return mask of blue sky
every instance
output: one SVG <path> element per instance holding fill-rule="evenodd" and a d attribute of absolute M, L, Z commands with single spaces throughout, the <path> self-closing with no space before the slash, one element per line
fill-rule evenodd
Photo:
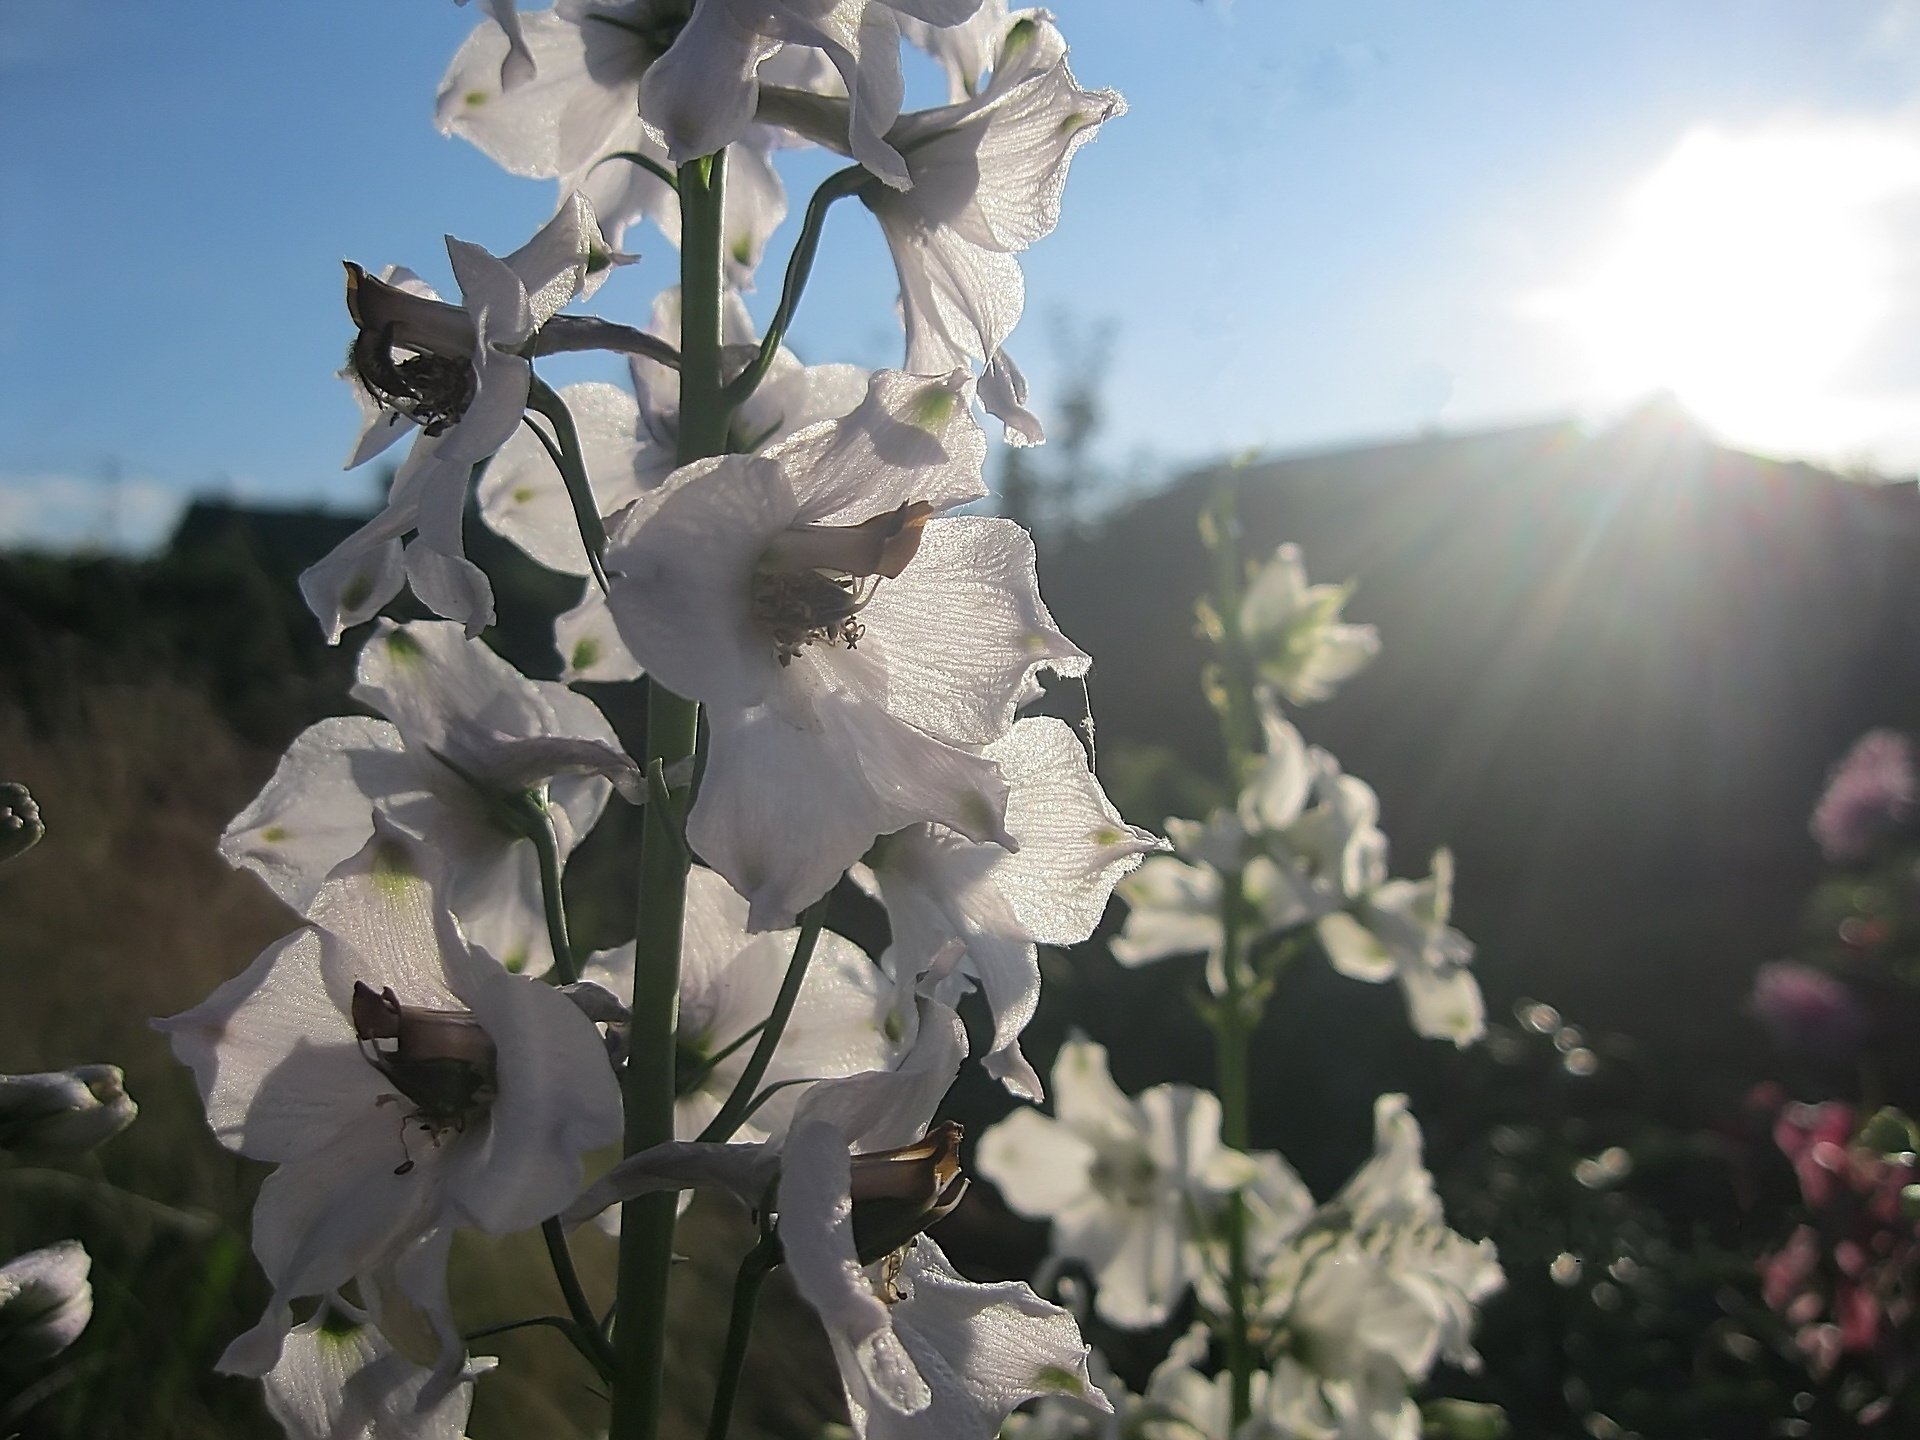
<path fill-rule="evenodd" d="M 1077 159 L 1060 229 L 1026 255 L 1029 307 L 1013 348 L 1047 400 L 1057 315 L 1114 322 L 1104 453 L 1142 473 L 1249 447 L 1272 451 L 1565 414 L 1595 414 L 1668 384 L 1732 441 L 1906 470 L 1920 462 L 1920 10 L 1915 0 L 1621 0 L 1582 4 L 1521 0 L 1057 0 L 1080 80 L 1121 89 L 1132 108 Z M 0 267 L 0 541 L 145 543 L 195 490 L 353 508 L 372 497 L 371 477 L 339 471 L 357 415 L 336 371 L 348 341 L 338 262 L 404 263 L 445 284 L 444 232 L 507 251 L 550 212 L 551 186 L 510 177 L 430 123 L 438 76 L 477 16 L 444 0 L 331 0 L 327 3 L 0 2 Z M 892 275 L 868 217 L 840 206 L 793 338 L 807 359 L 898 363 Z M 646 258 L 601 291 L 596 309 L 638 319 L 673 266 L 667 245 L 646 230 L 629 244 Z M 824 169 L 800 156 L 791 189 Z"/>

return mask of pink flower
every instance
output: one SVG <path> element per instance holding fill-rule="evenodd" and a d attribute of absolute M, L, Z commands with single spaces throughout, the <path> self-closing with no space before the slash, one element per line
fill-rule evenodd
<path fill-rule="evenodd" d="M 1750 999 L 1751 1008 L 1778 1044 L 1784 1048 L 1833 1059 L 1846 1059 L 1856 1051 L 1870 1027 L 1870 1018 L 1846 984 L 1819 969 L 1792 961 L 1778 961 L 1763 965 L 1757 973 Z"/>
<path fill-rule="evenodd" d="M 1865 859 L 1877 841 L 1911 814 L 1916 797 L 1916 782 L 1909 742 L 1893 730 L 1877 729 L 1864 734 L 1833 771 L 1810 820 L 1810 831 L 1829 860 L 1841 863 Z"/>

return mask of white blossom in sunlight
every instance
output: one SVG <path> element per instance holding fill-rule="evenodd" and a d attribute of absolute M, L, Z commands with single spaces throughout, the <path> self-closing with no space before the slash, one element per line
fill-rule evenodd
<path fill-rule="evenodd" d="M 692 1141 L 721 1109 L 750 1058 L 758 1028 L 770 1015 L 800 932 L 796 929 L 752 934 L 747 931 L 747 903 L 714 871 L 696 867 L 689 873 L 681 957 L 677 1066 L 683 1077 L 700 1076 L 699 1083 L 675 1098 L 675 1135 Z M 783 1134 L 811 1081 L 893 1068 L 903 1049 L 904 1030 L 896 1014 L 892 985 L 861 949 L 839 935 L 823 929 L 780 1044 L 763 1077 L 760 1088 L 781 1087 L 739 1127 L 743 1139 L 759 1140 Z M 582 978 L 603 985 L 624 1003 L 632 1002 L 633 943 L 596 955 L 582 971 Z"/>
<path fill-rule="evenodd" d="M 1252 1177 L 1245 1158 L 1220 1144 L 1220 1108 L 1214 1095 L 1185 1086 L 1159 1084 L 1130 1099 L 1112 1082 L 1104 1047 L 1077 1037 L 1062 1047 L 1051 1074 L 1053 1118 L 1031 1109 L 1019 1109 L 981 1136 L 976 1163 L 1017 1214 L 1053 1221 L 1052 1254 L 1085 1264 L 1096 1285 L 1094 1311 L 1112 1324 L 1137 1328 L 1161 1323 L 1184 1294 L 1198 1263 L 1199 1230 L 1227 1193 Z"/>
<path fill-rule="evenodd" d="M 1342 683 L 1367 665 L 1380 650 L 1376 627 L 1342 622 L 1339 615 L 1351 592 L 1351 585 L 1309 584 L 1298 545 L 1285 544 L 1255 573 L 1241 601 L 1239 629 L 1260 680 L 1295 705 L 1328 700 Z"/>
<path fill-rule="evenodd" d="M 1042 1395 L 1071 1395 L 1101 1410 L 1108 1406 L 1087 1375 L 1088 1350 L 1070 1313 L 1041 1299 L 1023 1283 L 977 1284 L 957 1275 L 936 1244 L 917 1231 L 951 1211 L 966 1186 L 958 1166 L 958 1126 L 927 1127 L 966 1053 L 966 1034 L 954 1012 L 933 1000 L 921 1001 L 913 1048 L 898 1068 L 821 1082 L 801 1100 L 783 1140 L 753 1144 L 670 1144 L 630 1157 L 589 1188 L 566 1218 L 577 1222 L 613 1202 L 652 1190 L 711 1185 L 759 1207 L 772 1188 L 783 1257 L 797 1289 L 820 1317 L 835 1355 L 855 1436 L 862 1440 L 990 1440 L 1016 1405 Z"/>
<path fill-rule="evenodd" d="M 754 930 L 787 925 L 882 835 L 928 820 L 977 840 L 1005 843 L 1006 781 L 979 749 L 1005 736 L 1039 669 L 1082 674 L 1088 659 L 1058 631 L 1038 594 L 1031 537 L 1007 520 L 931 517 L 982 494 L 983 437 L 968 408 L 972 384 L 961 371 L 938 379 L 880 371 L 861 406 L 843 419 L 811 426 L 757 456 L 733 455 L 692 463 L 631 508 L 609 547 L 610 605 L 631 655 L 668 690 L 706 705 L 710 759 L 687 827 L 690 845 L 749 899 Z"/>
<path fill-rule="evenodd" d="M 886 904 L 893 939 L 885 959 L 903 985 L 912 985 L 954 939 L 966 947 L 962 961 L 940 996 L 954 1004 L 969 981 L 978 985 L 994 1018 L 994 1037 L 982 1066 L 1022 1098 L 1040 1099 L 1041 1085 L 1018 1042 L 1037 1005 L 1041 980 L 1035 944 L 1070 945 L 1088 939 L 1101 918 L 1113 886 L 1146 855 L 1166 848 L 1165 842 L 1123 821 L 1088 768 L 1084 749 L 1069 727 L 1055 718 L 1028 718 L 982 752 L 1000 766 L 1009 788 L 1005 827 L 1018 849 L 974 841 L 942 826 L 919 824 L 878 840 L 855 875 Z"/>
<path fill-rule="evenodd" d="M 900 26 L 905 37 L 936 60 L 948 76 L 949 103 L 959 103 L 977 94 L 991 69 L 1009 20 L 1007 0 L 984 0 L 973 16 L 959 25 L 937 26 L 904 16 Z"/>
<path fill-rule="evenodd" d="M 228 1373 L 264 1376 L 281 1362 L 295 1299 L 388 1281 L 431 1319 L 442 1344 L 436 1383 L 455 1384 L 464 1352 L 446 1291 L 446 1258 L 455 1228 L 469 1225 L 496 1235 L 523 1230 L 558 1212 L 579 1188 L 584 1153 L 617 1140 L 622 1130 L 619 1091 L 595 1026 L 564 994 L 474 955 L 432 893 L 417 843 L 383 827 L 357 856 L 335 870 L 308 907 L 312 924 L 279 941 L 199 1006 L 157 1024 L 196 1077 L 215 1137 L 240 1154 L 278 1166 L 259 1190 L 252 1241 L 273 1293 L 259 1325 L 229 1345 L 219 1364 Z"/>
<path fill-rule="evenodd" d="M 1448 1039 L 1463 1047 L 1482 1038 L 1485 1030 L 1484 1001 L 1470 966 L 1475 947 L 1450 924 L 1453 867 L 1451 853 L 1443 848 L 1434 855 L 1430 875 L 1422 881 L 1390 880 L 1363 895 L 1350 911 L 1335 911 L 1317 921 L 1317 936 L 1335 968 L 1349 977 L 1376 983 L 1392 978 L 1400 983 L 1414 1030 L 1424 1037 Z"/>
<path fill-rule="evenodd" d="M 302 594 L 334 644 L 345 629 L 371 618 L 408 583 L 424 605 L 476 635 L 493 621 L 493 593 L 486 575 L 465 558 L 462 525 L 472 467 L 495 453 L 519 425 L 530 393 L 531 363 L 520 351 L 557 310 L 590 288 L 590 277 L 604 272 L 610 257 L 589 204 L 576 194 L 524 247 L 503 259 L 449 235 L 446 244 L 463 299 L 458 307 L 440 302 L 418 278 L 398 271 L 392 284 L 348 265 L 348 307 L 358 331 L 348 373 L 370 418 L 347 464 L 358 465 L 378 454 L 409 428 L 419 427 L 414 445 L 395 475 L 385 508 L 299 577 Z"/>
<path fill-rule="evenodd" d="M 532 789 L 543 792 L 561 862 L 597 820 L 615 783 L 637 800 L 645 784 L 596 706 L 557 683 L 527 680 L 483 643 L 465 639 L 458 626 L 445 622 L 381 623 L 361 652 L 353 698 L 390 718 L 332 717 L 297 736 L 264 789 L 222 834 L 221 852 L 229 863 L 252 870 L 292 909 L 305 915 L 328 874 L 367 845 L 379 817 L 427 844 L 449 869 L 443 896 L 471 941 L 511 968 L 543 973 L 551 961 L 536 854 L 530 841 L 501 824 L 494 807 Z"/>
<path fill-rule="evenodd" d="M 466 1367 L 456 1385 L 424 1406 L 419 1402 L 435 1381 L 434 1372 L 397 1353 L 368 1317 L 334 1296 L 287 1334 L 278 1363 L 262 1377 L 265 1405 L 290 1440 L 462 1440 L 473 1399 L 473 1378 L 491 1367 L 491 1361 Z"/>
<path fill-rule="evenodd" d="M 675 467 L 679 401 L 678 371 L 646 356 L 630 356 L 634 393 L 596 381 L 567 387 L 559 392 L 575 421 L 597 511 L 609 523 L 640 495 L 658 487 Z M 478 489 L 482 520 L 545 567 L 587 579 L 591 569 L 568 492 L 542 442 L 522 426 L 490 463 Z M 840 418 L 858 407 L 868 388 L 868 371 L 848 364 L 804 365 L 784 346 L 778 348 L 764 380 L 730 418 L 729 447 L 740 454 L 761 450 L 818 421 Z M 587 581 L 579 604 L 556 620 L 556 648 L 563 661 L 563 680 L 625 681 L 643 673 L 624 645 L 597 583 Z M 759 343 L 743 301 L 730 292 L 722 302 L 723 341 L 731 354 L 746 356 Z M 674 286 L 656 298 L 649 332 L 677 347 L 680 339 L 679 291 Z"/>
<path fill-rule="evenodd" d="M 461 135 L 512 174 L 557 180 L 562 200 L 576 191 L 588 197 L 612 245 L 623 245 L 628 227 L 644 216 L 678 244 L 680 207 L 672 188 L 648 168 L 625 159 L 608 159 L 622 152 L 637 153 L 669 169 L 675 163 L 660 127 L 642 113 L 648 71 L 672 46 L 688 15 L 687 0 L 563 0 L 551 8 L 521 14 L 518 26 L 538 74 L 528 82 L 508 86 L 499 75 L 507 36 L 495 25 L 478 26 L 452 59 L 437 96 L 435 120 L 443 133 Z M 748 123 L 730 138 L 742 141 L 730 151 L 722 224 L 729 279 L 734 286 L 749 286 L 768 237 L 787 213 L 785 190 L 772 164 L 772 152 L 787 139 L 773 128 Z M 773 55 L 760 66 L 778 83 L 813 89 L 822 84 L 805 49 Z"/>
<path fill-rule="evenodd" d="M 1279 1355 L 1260 1410 L 1281 1435 L 1335 1436 L 1339 1440 L 1409 1440 L 1419 1434 L 1418 1410 L 1408 1396 L 1440 1359 L 1471 1369 L 1479 1364 L 1470 1342 L 1478 1305 L 1502 1286 L 1503 1278 L 1491 1241 L 1474 1242 L 1449 1229 L 1421 1155 L 1421 1132 L 1402 1095 L 1382 1095 L 1375 1105 L 1375 1153 L 1332 1200 L 1318 1207 L 1279 1156 L 1257 1156 L 1261 1177 L 1246 1189 L 1249 1271 L 1256 1279 L 1257 1310 L 1274 1330 Z M 1226 1312 L 1224 1237 L 1210 1239 L 1199 1291 L 1202 1303 L 1217 1315 Z"/>
<path fill-rule="evenodd" d="M 1011 443 L 1037 443 L 1045 437 L 1038 421 L 1026 408 L 1026 379 L 1002 348 L 1024 307 L 1024 281 L 1015 255 L 1055 229 L 1071 157 L 1107 120 L 1124 113 L 1126 104 L 1115 91 L 1081 89 L 1067 66 L 1065 41 L 1043 11 L 1028 11 L 1015 18 L 1000 37 L 990 82 L 978 96 L 943 108 L 904 115 L 888 136 L 904 157 L 912 186 L 898 190 L 869 185 L 860 193 L 882 227 L 899 275 L 907 344 L 906 369 L 933 374 L 972 362 L 981 362 L 980 397 L 986 409 L 1004 422 Z"/>

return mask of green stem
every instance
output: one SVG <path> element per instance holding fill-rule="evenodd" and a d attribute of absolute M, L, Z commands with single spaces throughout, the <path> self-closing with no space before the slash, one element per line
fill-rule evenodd
<path fill-rule="evenodd" d="M 622 150 L 609 153 L 596 162 L 594 167 L 616 160 L 629 162 L 647 171 L 677 193 L 679 187 L 675 172 L 646 154 L 636 151 Z"/>
<path fill-rule="evenodd" d="M 541 441 L 562 476 L 592 574 L 604 595 L 609 586 L 602 559 L 608 539 L 587 472 L 582 445 L 571 413 L 561 396 L 536 375 L 529 375 L 529 406 L 547 419 L 554 429 L 554 442 L 529 421 L 529 427 Z"/>
<path fill-rule="evenodd" d="M 1217 1080 L 1222 1110 L 1222 1139 L 1228 1146 L 1243 1151 L 1249 1149 L 1250 1045 L 1256 1017 L 1251 1013 L 1246 992 L 1241 917 L 1243 908 L 1241 875 L 1235 873 L 1223 877 L 1221 962 L 1226 986 L 1215 1012 Z M 1236 1431 L 1250 1416 L 1254 1354 L 1249 1332 L 1249 1282 L 1247 1248 L 1247 1209 L 1238 1190 L 1229 1199 L 1225 1218 L 1228 1245 L 1226 1362 L 1231 1378 L 1231 1426 Z"/>
<path fill-rule="evenodd" d="M 614 1364 L 613 1352 L 602 1340 L 595 1315 L 580 1283 L 560 1221 L 555 1217 L 542 1222 L 542 1232 L 555 1277 L 572 1320 L 570 1337 L 575 1345 L 605 1378 L 612 1375 Z"/>
<path fill-rule="evenodd" d="M 759 1292 L 766 1277 L 779 1263 L 781 1251 L 777 1239 L 769 1233 L 744 1258 L 736 1279 L 727 1333 L 705 1440 L 725 1440 L 747 1352 Z"/>
<path fill-rule="evenodd" d="M 536 851 L 548 935 L 553 955 L 553 966 L 562 984 L 575 984 L 579 976 L 570 943 L 564 907 L 561 868 L 556 835 L 548 806 L 543 803 L 536 806 L 538 820 L 527 825 L 526 832 Z"/>
<path fill-rule="evenodd" d="M 674 1139 L 675 1066 L 679 972 L 688 860 L 667 806 L 645 806 L 629 1058 L 622 1079 L 625 1121 L 622 1153 L 630 1155 Z M 682 464 L 725 452 L 730 408 L 721 394 L 722 208 L 725 157 L 724 152 L 680 166 L 682 311 L 681 402 L 677 460 Z M 661 1423 L 669 1274 L 672 1267 L 677 1195 L 667 1192 L 629 1200 L 622 1206 L 613 1391 L 608 1440 L 655 1440 Z M 694 753 L 698 705 L 649 682 L 646 768 L 668 772 Z"/>
<path fill-rule="evenodd" d="M 778 306 L 753 361 L 724 388 L 729 407 L 736 407 L 750 397 L 768 372 L 785 337 L 811 272 L 828 208 L 837 200 L 853 194 L 871 177 L 863 167 L 853 165 L 832 175 L 813 193 L 804 216 L 802 230 L 791 253 Z"/>
<path fill-rule="evenodd" d="M 721 1109 L 698 1138 L 703 1142 L 726 1143 L 753 1108 L 756 1092 L 779 1044 L 796 1003 L 818 941 L 831 891 L 805 911 L 790 963 L 774 1005 L 753 1052 Z"/>
<path fill-rule="evenodd" d="M 763 1020 L 749 1028 L 712 1055 L 697 1069 L 683 1076 L 679 1082 L 679 1093 L 684 1096 L 692 1093 L 700 1087 L 714 1070 L 744 1046 L 751 1042 L 765 1030 L 767 1021 Z"/>

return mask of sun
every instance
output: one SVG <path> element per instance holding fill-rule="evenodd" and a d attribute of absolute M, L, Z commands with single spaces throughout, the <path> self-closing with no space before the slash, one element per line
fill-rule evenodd
<path fill-rule="evenodd" d="M 1594 263 L 1579 282 L 1553 295 L 1546 308 L 1570 324 L 1602 398 L 1615 401 L 1664 390 L 1729 441 L 1777 451 L 1818 454 L 1861 444 L 1875 427 L 1874 404 L 1850 369 L 1899 308 L 1902 254 L 1893 229 L 1897 202 L 1920 196 L 1920 135 L 1884 127 L 1799 121 L 1741 135 L 1704 127 L 1689 134 L 1628 196 Z"/>

